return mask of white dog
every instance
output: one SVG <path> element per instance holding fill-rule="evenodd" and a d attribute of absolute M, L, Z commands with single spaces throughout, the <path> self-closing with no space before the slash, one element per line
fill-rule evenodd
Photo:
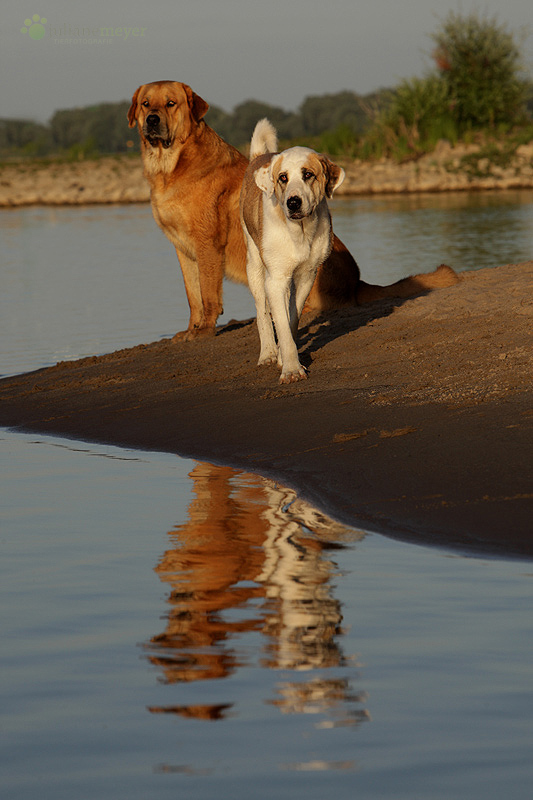
<path fill-rule="evenodd" d="M 313 284 L 317 270 L 331 252 L 333 232 L 326 200 L 343 181 L 345 174 L 341 168 L 309 148 L 296 146 L 277 154 L 277 133 L 268 120 L 264 119 L 257 123 L 251 142 L 250 163 L 244 177 L 240 201 L 241 219 L 247 245 L 247 278 L 255 301 L 261 348 L 258 364 L 278 363 L 281 369 L 280 383 L 287 383 L 306 378 L 306 373 L 299 361 L 295 338 L 302 309 Z M 272 326 L 271 315 L 274 322 L 279 348 L 276 343 Z"/>

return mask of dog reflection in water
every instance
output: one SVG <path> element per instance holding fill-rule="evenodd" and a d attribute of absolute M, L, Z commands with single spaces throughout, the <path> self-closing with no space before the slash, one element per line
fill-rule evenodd
<path fill-rule="evenodd" d="M 266 637 L 263 665 L 277 669 L 306 670 L 338 666 L 345 662 L 339 642 L 342 633 L 340 603 L 333 595 L 330 581 L 336 568 L 326 552 L 360 539 L 362 535 L 335 522 L 296 497 L 295 493 L 268 480 L 223 467 L 200 464 L 191 472 L 195 496 L 189 507 L 189 520 L 169 533 L 174 546 L 165 553 L 156 569 L 160 579 L 171 586 L 166 629 L 146 645 L 150 661 L 161 669 L 166 683 L 187 682 L 225 677 L 250 661 L 236 639 L 247 633 L 260 632 Z M 337 702 L 342 694 L 341 681 L 313 680 L 307 688 L 300 682 L 294 692 L 285 684 L 273 704 L 295 710 L 307 702 Z M 151 712 L 172 713 L 213 719 L 225 716 L 226 706 L 151 707 Z"/>

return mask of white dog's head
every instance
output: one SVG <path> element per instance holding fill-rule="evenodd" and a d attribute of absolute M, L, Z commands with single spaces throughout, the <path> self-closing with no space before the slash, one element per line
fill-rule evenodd
<path fill-rule="evenodd" d="M 345 176 L 344 170 L 324 156 L 308 148 L 298 146 L 286 150 L 272 158 L 269 164 L 258 169 L 255 173 L 255 183 L 269 198 L 274 195 L 287 218 L 297 220 L 312 215 L 322 199 L 332 197 L 333 192 L 342 182 Z"/>

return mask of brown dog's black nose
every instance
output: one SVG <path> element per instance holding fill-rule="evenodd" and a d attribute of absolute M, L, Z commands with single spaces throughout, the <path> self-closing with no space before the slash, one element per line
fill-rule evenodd
<path fill-rule="evenodd" d="M 159 124 L 160 120 L 158 115 L 154 114 L 151 114 L 147 117 L 146 122 L 148 127 L 151 128 L 157 128 Z"/>
<path fill-rule="evenodd" d="M 287 207 L 290 212 L 296 212 L 301 208 L 302 202 L 301 198 L 297 196 L 292 196 L 287 199 Z"/>

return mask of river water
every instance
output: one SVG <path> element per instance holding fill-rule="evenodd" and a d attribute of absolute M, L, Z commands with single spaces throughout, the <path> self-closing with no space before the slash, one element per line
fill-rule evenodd
<path fill-rule="evenodd" d="M 330 793 L 340 798 L 530 799 L 533 776 L 533 570 L 530 562 L 480 558 L 416 546 L 340 526 L 275 482 L 234 470 L 158 453 L 149 453 L 4 430 L 0 432 L 1 484 L 2 795 L 11 800 L 185 798 L 321 798 Z M 187 306 L 173 250 L 154 224 L 148 205 L 118 207 L 34 208 L 1 211 L 3 292 L 0 301 L 0 369 L 4 376 L 168 336 L 187 324 Z M 366 281 L 384 283 L 446 263 L 462 271 L 532 258 L 533 192 L 497 194 L 343 199 L 331 203 L 336 231 L 355 254 Z M 254 316 L 253 304 L 246 288 L 226 285 L 224 320 Z"/>

